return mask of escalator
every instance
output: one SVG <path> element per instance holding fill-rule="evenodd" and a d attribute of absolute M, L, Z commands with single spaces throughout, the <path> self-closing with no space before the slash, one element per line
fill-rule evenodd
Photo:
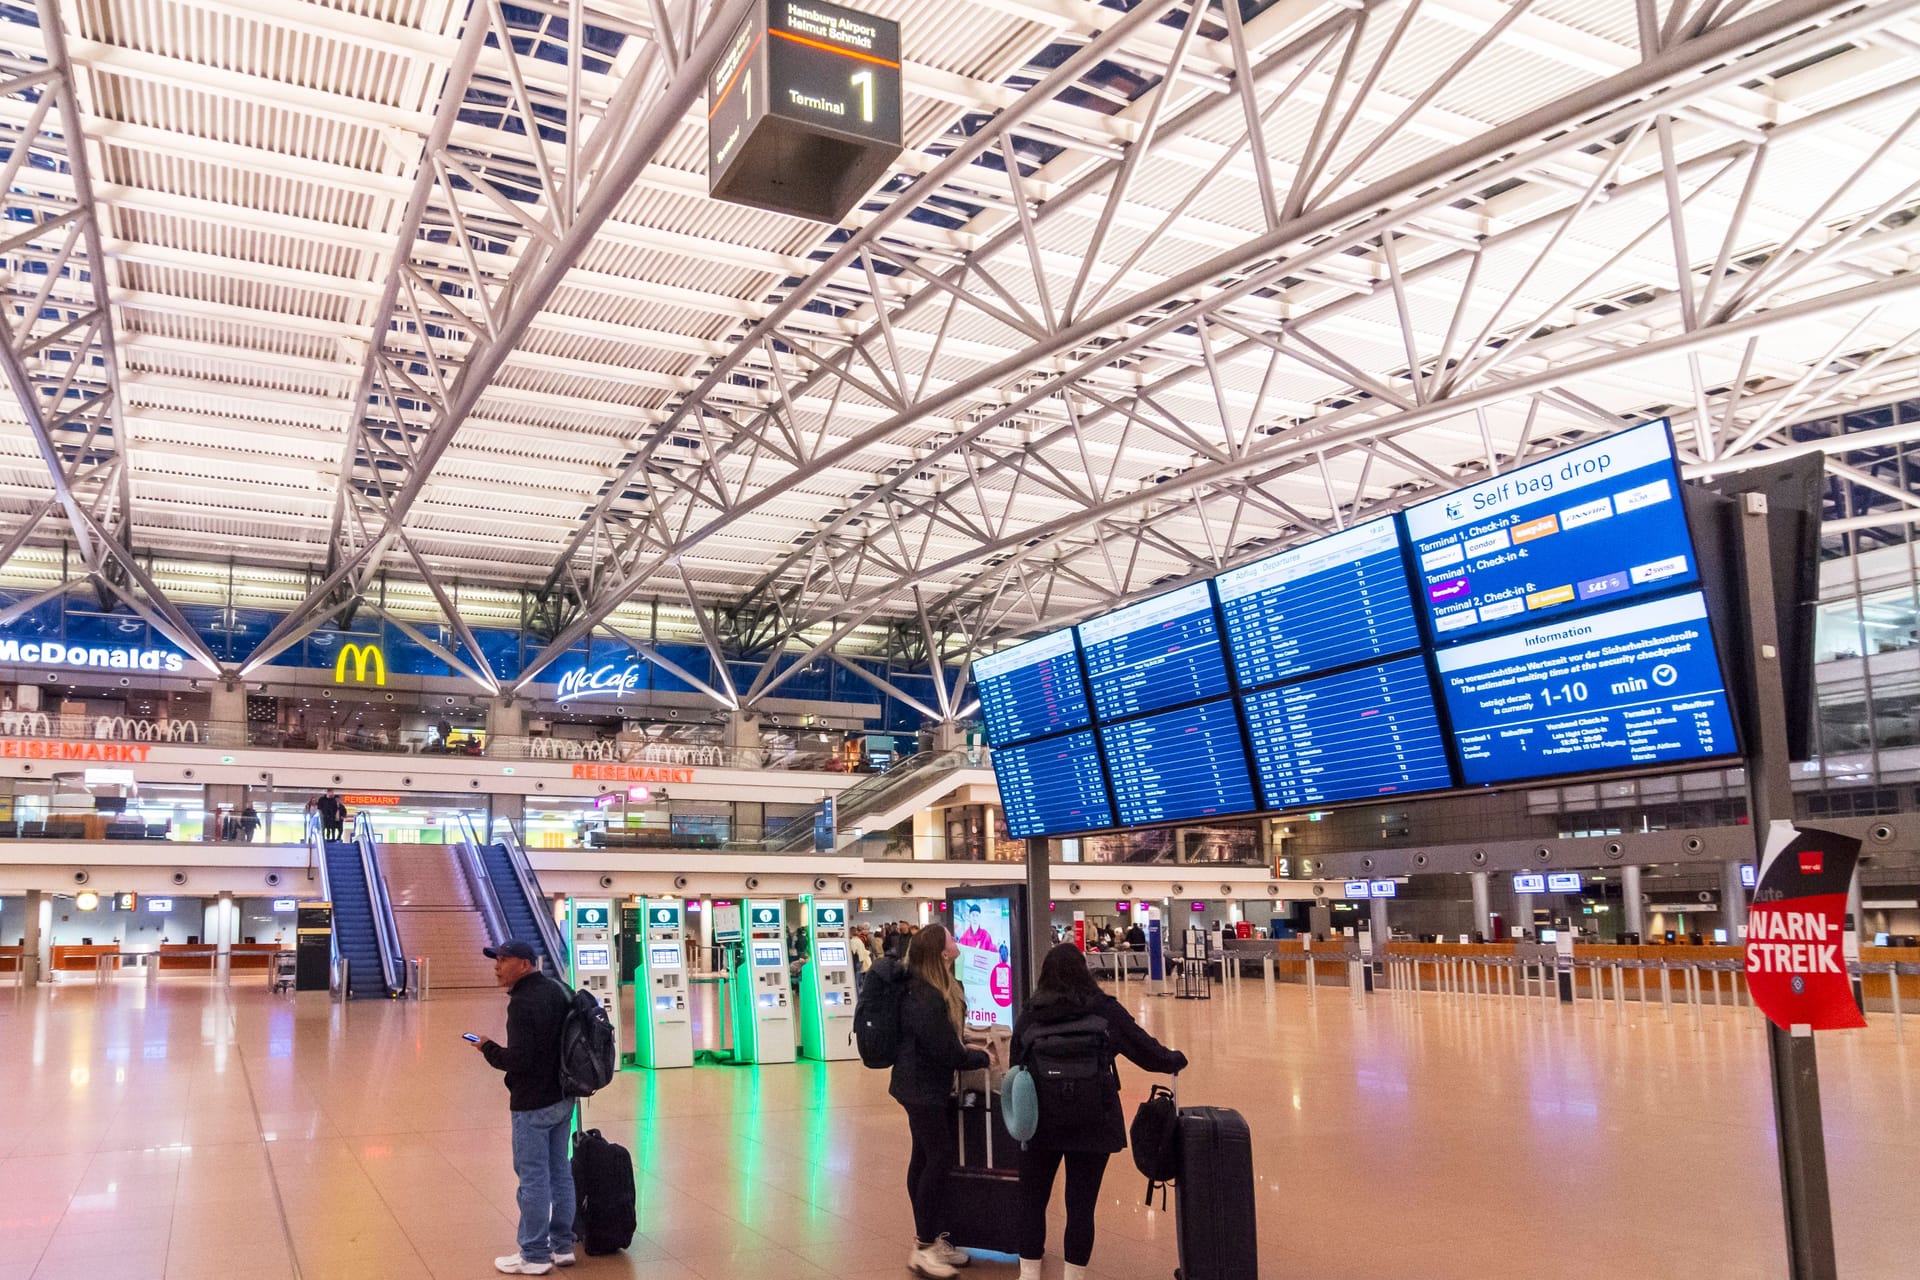
<path fill-rule="evenodd" d="M 391 938 L 390 920 L 382 921 L 386 897 L 369 840 L 364 846 L 359 840 L 325 844 L 326 891 L 333 906 L 334 944 L 338 956 L 347 965 L 347 994 L 349 998 L 382 998 L 399 995 L 405 986 L 395 963 L 398 949 L 387 940 Z M 370 888 L 368 871 L 371 866 L 377 889 Z"/>
<path fill-rule="evenodd" d="M 564 945 L 540 887 L 510 824 L 503 820 L 494 824 L 493 839 L 482 839 L 471 823 L 467 822 L 465 848 L 468 857 L 469 875 L 488 930 L 495 942 L 510 937 L 530 942 L 538 955 L 543 970 L 565 981 L 568 963 Z"/>
<path fill-rule="evenodd" d="M 882 832 L 971 782 L 992 786 L 995 780 L 984 750 L 974 747 L 939 752 L 926 750 L 909 757 L 885 773 L 868 777 L 835 797 L 835 850 L 844 849 L 858 839 L 857 831 Z M 814 832 L 809 824 L 767 843 L 764 852 L 793 853 L 814 851 Z"/>

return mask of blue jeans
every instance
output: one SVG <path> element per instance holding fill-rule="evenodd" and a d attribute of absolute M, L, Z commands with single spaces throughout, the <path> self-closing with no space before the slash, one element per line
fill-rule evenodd
<path fill-rule="evenodd" d="M 570 1164 L 570 1123 L 575 1103 L 568 1098 L 547 1107 L 511 1113 L 512 1157 L 519 1184 L 517 1198 L 520 1214 L 518 1244 L 521 1257 L 530 1262 L 549 1262 L 555 1252 L 572 1252 L 576 1196 Z"/>

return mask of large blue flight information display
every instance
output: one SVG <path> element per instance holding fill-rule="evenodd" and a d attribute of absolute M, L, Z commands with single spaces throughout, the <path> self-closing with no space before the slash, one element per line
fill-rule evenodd
<path fill-rule="evenodd" d="M 972 669 L 977 686 L 989 744 L 996 747 L 1089 725 L 1088 702 L 1071 627 L 977 660 Z"/>
<path fill-rule="evenodd" d="M 1436 655 L 1465 782 L 1483 784 L 1644 765 L 1668 764 L 1730 754 L 1737 750 L 1732 717 L 1702 593 L 1690 592 L 1444 649 Z"/>
<path fill-rule="evenodd" d="M 1239 716 L 1232 702 L 1224 699 L 1100 728 L 1102 751 L 1113 785 L 1121 822 L 1130 825 L 1247 813 L 1257 807 L 1241 734 Z"/>
<path fill-rule="evenodd" d="M 1372 521 L 1220 575 L 1215 580 L 1238 684 L 1248 688 L 1418 648 L 1420 637 L 1396 521 L 1389 517 Z"/>
<path fill-rule="evenodd" d="M 1200 582 L 1080 624 L 1079 633 L 1097 718 L 1108 721 L 1226 694 L 1227 679 L 1219 632 L 1207 584 Z"/>
<path fill-rule="evenodd" d="M 992 758 L 1009 833 L 1018 838 L 1085 831 L 1113 826 L 1113 817 L 1094 735 L 1089 729 L 1047 740 L 994 750 Z"/>
<path fill-rule="evenodd" d="M 1419 586 L 1436 638 L 1444 644 L 1509 626 L 1536 625 L 1547 616 L 1674 590 L 1697 581 L 1698 570 L 1680 492 L 1673 446 L 1665 421 L 1634 428 L 1409 508 L 1404 515 L 1419 574 Z"/>
<path fill-rule="evenodd" d="M 1268 807 L 1279 808 L 1442 789 L 1452 786 L 1452 775 L 1424 659 L 1418 655 L 1245 695 L 1243 701 L 1257 770 Z"/>

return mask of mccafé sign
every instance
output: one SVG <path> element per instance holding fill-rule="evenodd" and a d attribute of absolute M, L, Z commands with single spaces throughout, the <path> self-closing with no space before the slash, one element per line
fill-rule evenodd
<path fill-rule="evenodd" d="M 19 665 L 176 673 L 184 669 L 185 657 L 176 652 L 143 648 L 71 645 L 56 641 L 24 642 L 13 639 L 0 640 L 0 665 Z"/>

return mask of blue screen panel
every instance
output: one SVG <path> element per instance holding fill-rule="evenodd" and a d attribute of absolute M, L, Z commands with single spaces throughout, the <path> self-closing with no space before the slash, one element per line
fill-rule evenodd
<path fill-rule="evenodd" d="M 1453 783 L 1424 660 L 1418 655 L 1246 695 L 1243 702 L 1256 764 L 1267 806 L 1279 808 L 1443 789 Z"/>
<path fill-rule="evenodd" d="M 1083 831 L 1113 826 L 1113 819 L 1093 732 L 1081 731 L 1042 741 L 994 750 L 992 758 L 1009 833 L 1017 838 Z"/>
<path fill-rule="evenodd" d="M 1244 689 L 1418 648 L 1420 638 L 1396 521 L 1385 517 L 1219 575 L 1216 582 L 1236 679 Z"/>
<path fill-rule="evenodd" d="M 1693 592 L 1441 650 L 1436 657 L 1466 783 L 1495 783 L 1651 764 L 1670 764 L 1735 753 L 1738 747 L 1703 595 Z"/>
<path fill-rule="evenodd" d="M 1257 807 L 1235 708 L 1229 700 L 1221 700 L 1101 728 L 1102 747 L 1122 823 L 1128 825 L 1245 813 Z"/>
<path fill-rule="evenodd" d="M 1198 583 L 1080 624 L 1079 630 L 1095 711 L 1103 722 L 1226 694 L 1228 677 L 1207 584 Z"/>
<path fill-rule="evenodd" d="M 1086 726 L 1090 721 L 1086 692 L 1080 671 L 1073 630 L 1068 628 L 977 660 L 971 669 L 979 694 L 989 744 L 994 747 Z"/>
<path fill-rule="evenodd" d="M 1444 644 L 1504 627 L 1532 625 L 1546 617 L 1600 603 L 1618 603 L 1692 584 L 1699 576 L 1680 493 L 1679 479 L 1667 426 L 1663 420 L 1635 428 L 1407 509 L 1405 517 L 1418 571 L 1418 587 L 1437 639 Z"/>

